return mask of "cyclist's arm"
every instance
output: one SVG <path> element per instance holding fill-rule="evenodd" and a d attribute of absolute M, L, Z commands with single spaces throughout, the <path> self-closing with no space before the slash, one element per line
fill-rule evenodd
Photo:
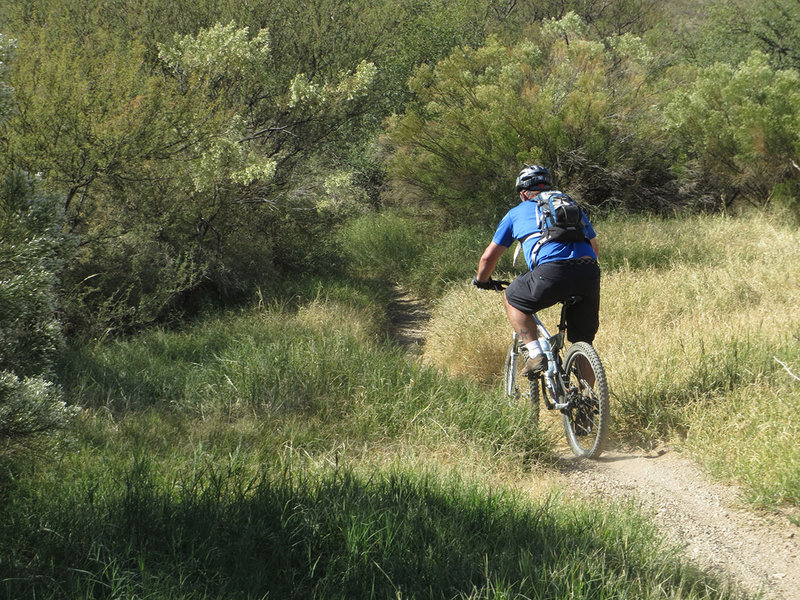
<path fill-rule="evenodd" d="M 589 242 L 596 255 L 599 260 L 599 249 L 595 236 L 595 238 L 590 239 Z"/>
<path fill-rule="evenodd" d="M 489 280 L 500 258 L 507 248 L 494 242 L 490 242 L 484 251 L 480 259 L 476 276 L 478 281 L 484 282 Z"/>

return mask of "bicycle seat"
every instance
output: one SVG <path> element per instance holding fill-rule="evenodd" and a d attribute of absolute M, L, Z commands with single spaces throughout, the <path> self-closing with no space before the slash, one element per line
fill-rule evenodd
<path fill-rule="evenodd" d="M 561 302 L 567 306 L 570 306 L 578 303 L 582 301 L 582 296 L 576 295 L 571 295 L 562 299 Z"/>

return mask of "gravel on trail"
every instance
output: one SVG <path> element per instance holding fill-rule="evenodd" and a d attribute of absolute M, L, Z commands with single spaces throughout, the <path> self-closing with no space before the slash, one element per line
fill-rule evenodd
<path fill-rule="evenodd" d="M 633 501 L 652 519 L 668 541 L 678 545 L 687 559 L 700 568 L 735 582 L 751 593 L 761 593 L 766 600 L 800 600 L 800 528 L 781 512 L 760 511 L 743 505 L 739 491 L 736 487 L 709 480 L 693 461 L 666 447 L 648 453 L 607 452 L 597 460 L 580 460 L 564 456 L 560 462 L 561 474 L 568 486 L 577 492 L 622 501 Z"/>

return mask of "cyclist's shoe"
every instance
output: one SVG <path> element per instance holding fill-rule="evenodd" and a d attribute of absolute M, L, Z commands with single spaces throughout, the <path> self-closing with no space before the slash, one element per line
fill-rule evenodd
<path fill-rule="evenodd" d="M 521 373 L 524 376 L 537 375 L 545 370 L 547 361 L 545 354 L 540 354 L 533 357 L 529 357 L 526 359 L 526 363 Z"/>

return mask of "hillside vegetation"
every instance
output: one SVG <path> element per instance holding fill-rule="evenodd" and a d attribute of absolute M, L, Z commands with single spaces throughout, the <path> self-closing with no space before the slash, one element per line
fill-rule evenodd
<path fill-rule="evenodd" d="M 591 598 L 607 596 L 706 598 L 742 597 L 679 561 L 630 507 L 581 503 L 552 488 L 542 476 L 556 451 L 558 428 L 535 429 L 526 406 L 510 405 L 500 392 L 498 379 L 508 335 L 499 296 L 469 288 L 464 255 L 451 256 L 443 271 L 462 270 L 437 304 L 423 357 L 408 356 L 383 335 L 385 298 L 377 283 L 320 281 L 318 287 L 295 288 L 293 302 L 260 301 L 252 306 L 174 330 L 158 329 L 127 339 L 72 347 L 60 367 L 68 397 L 83 407 L 56 460 L 4 482 L 2 585 L 10 597 L 244 597 L 493 597 Z M 597 346 L 606 360 L 612 388 L 615 444 L 669 441 L 695 453 L 722 476 L 741 482 L 758 502 L 796 505 L 800 388 L 771 357 L 776 355 L 796 369 L 800 361 L 796 274 L 786 268 L 798 235 L 795 228 L 760 215 L 748 218 L 611 219 L 597 224 L 605 242 L 603 324 Z M 738 239 L 738 253 L 725 253 L 730 239 Z"/>
<path fill-rule="evenodd" d="M 796 1 L 522 0 L 215 0 L 0 0 L 0 593 L 11 598 L 738 598 L 747 596 L 679 560 L 632 507 L 576 500 L 544 483 L 559 449 L 558 427 L 533 428 L 530 412 L 503 399 L 498 381 L 509 336 L 500 297 L 468 286 L 498 218 L 514 203 L 513 178 L 524 163 L 548 164 L 560 186 L 581 200 L 600 234 L 603 294 L 599 347 L 611 383 L 614 444 L 640 448 L 668 442 L 692 454 L 719 478 L 740 483 L 755 503 L 792 509 L 800 502 L 798 440 L 800 335 L 797 263 L 800 219 L 800 5 Z M 407 355 L 391 337 L 387 309 L 395 284 L 430 304 L 433 318 L 421 356 Z M 515 275 L 509 251 L 497 272 Z"/>

